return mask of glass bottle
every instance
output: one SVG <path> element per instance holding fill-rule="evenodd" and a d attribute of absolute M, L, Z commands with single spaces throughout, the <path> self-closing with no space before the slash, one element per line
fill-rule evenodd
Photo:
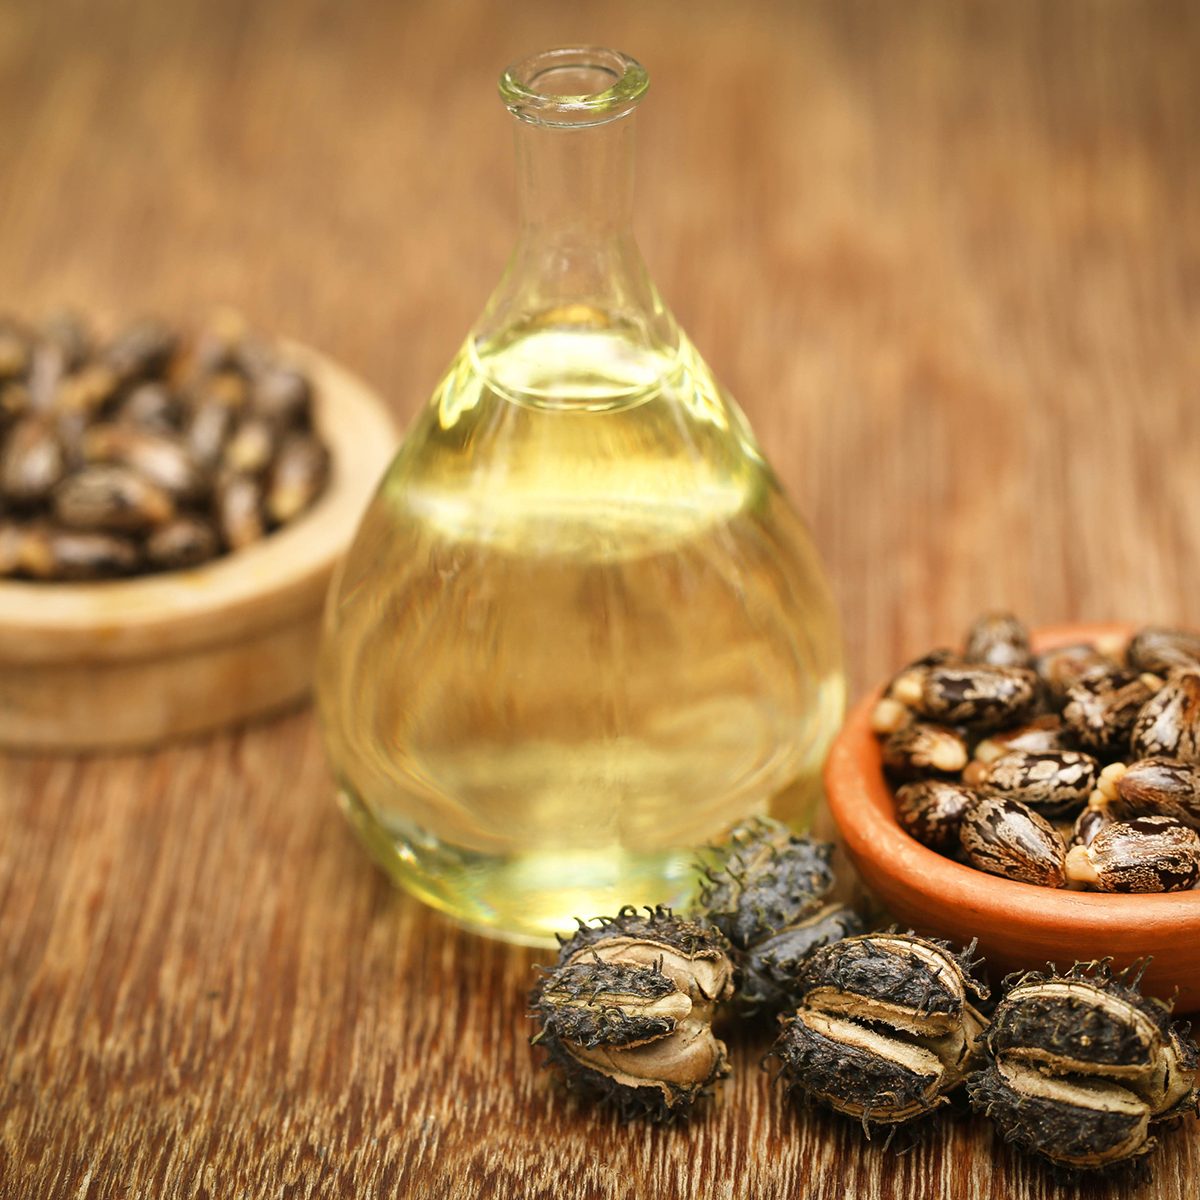
<path fill-rule="evenodd" d="M 843 709 L 844 687 L 835 614 L 816 553 L 740 413 L 677 325 L 649 279 L 632 236 L 634 110 L 647 88 L 647 72 L 633 59 L 605 48 L 547 50 L 516 64 L 501 76 L 500 93 L 516 120 L 520 232 L 507 272 L 387 472 L 330 592 L 321 655 L 317 698 L 344 809 L 371 850 L 400 883 L 465 924 L 514 940 L 544 944 L 557 931 L 626 903 L 685 903 L 694 882 L 694 850 L 750 815 L 770 812 L 803 825 L 819 789 L 819 769 Z"/>

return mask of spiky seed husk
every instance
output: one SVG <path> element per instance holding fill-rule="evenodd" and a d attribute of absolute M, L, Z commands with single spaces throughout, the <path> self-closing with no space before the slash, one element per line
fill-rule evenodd
<path fill-rule="evenodd" d="M 923 721 L 912 721 L 900 727 L 883 742 L 881 752 L 884 768 L 893 779 L 913 779 L 934 776 L 952 776 L 961 771 L 968 762 L 969 752 L 966 740 L 959 731 L 940 725 Z"/>
<path fill-rule="evenodd" d="M 1074 738 L 1065 727 L 1060 714 L 1047 713 L 1007 730 L 998 731 L 976 744 L 974 751 L 974 760 L 987 764 L 1012 751 L 1047 752 L 1076 749 Z"/>

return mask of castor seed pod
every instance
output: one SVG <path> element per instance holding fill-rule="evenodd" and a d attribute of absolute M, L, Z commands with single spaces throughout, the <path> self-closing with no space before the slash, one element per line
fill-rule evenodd
<path fill-rule="evenodd" d="M 1132 735 L 1132 753 L 1135 758 L 1164 757 L 1192 763 L 1200 763 L 1200 670 L 1180 670 L 1171 675 L 1161 689 L 1147 701 L 1137 716 Z"/>
<path fill-rule="evenodd" d="M 1065 867 L 1067 878 L 1073 882 L 1094 886 L 1104 892 L 1143 893 L 1180 891 L 1193 887 L 1200 878 L 1200 833 L 1169 816 L 1143 816 L 1110 823 L 1100 830 L 1088 845 L 1075 847 L 1067 855 Z"/>
<path fill-rule="evenodd" d="M 995 730 L 1021 721 L 1035 705 L 1038 693 L 1038 678 L 1032 671 L 1013 667 L 963 666 L 936 666 L 924 671 L 922 675 L 899 680 L 893 690 L 894 697 L 912 708 L 924 718 L 946 724 L 968 726 L 980 732 Z"/>
<path fill-rule="evenodd" d="M 1002 667 L 1031 667 L 1033 660 L 1028 629 L 1014 614 L 1004 612 L 982 614 L 968 630 L 964 657 L 967 662 Z"/>
<path fill-rule="evenodd" d="M 1115 770 L 1111 811 L 1118 817 L 1145 815 L 1163 815 L 1172 817 L 1196 829 L 1200 829 L 1200 765 L 1159 757 L 1142 759 L 1123 767 L 1119 774 Z"/>
<path fill-rule="evenodd" d="M 734 952 L 739 967 L 737 998 L 742 1012 L 748 1015 L 760 1011 L 775 1011 L 796 1005 L 795 980 L 801 966 L 814 951 L 824 945 L 864 932 L 863 920 L 850 908 L 835 904 L 830 904 L 803 917 L 744 952 Z"/>
<path fill-rule="evenodd" d="M 182 503 L 194 503 L 209 494 L 210 482 L 182 440 L 168 433 L 155 433 L 126 424 L 113 422 L 94 425 L 83 435 L 82 448 L 85 459 L 93 463 L 113 463 L 126 465 L 165 491 L 175 500 Z"/>
<path fill-rule="evenodd" d="M 54 491 L 53 502 L 55 515 L 63 525 L 75 529 L 114 532 L 144 532 L 164 523 L 174 515 L 174 504 L 166 491 L 128 466 L 99 464 L 86 467 L 65 479 Z"/>
<path fill-rule="evenodd" d="M 696 915 L 716 927 L 737 949 L 745 951 L 820 909 L 835 880 L 830 862 L 834 846 L 797 835 L 781 823 L 770 819 L 755 819 L 734 829 L 724 844 L 704 851 L 704 879 L 700 888 Z"/>
<path fill-rule="evenodd" d="M 1059 888 L 1064 882 L 1065 847 L 1061 837 L 1047 820 L 1017 800 L 1005 796 L 986 795 L 963 815 L 959 841 L 969 862 L 978 869 L 1017 881 Z"/>
<path fill-rule="evenodd" d="M 34 414 L 19 420 L 8 432 L 0 452 L 0 495 L 18 505 L 30 505 L 44 501 L 60 481 L 65 469 L 64 449 L 56 429 L 50 420 Z"/>
<path fill-rule="evenodd" d="M 970 758 L 966 739 L 956 730 L 927 722 L 915 721 L 900 728 L 883 742 L 882 751 L 883 766 L 891 776 L 898 779 L 911 779 L 934 775 L 950 775 L 961 771 Z"/>
<path fill-rule="evenodd" d="M 1068 690 L 1092 672 L 1106 674 L 1117 668 L 1119 664 L 1090 643 L 1079 643 L 1050 650 L 1035 658 L 1035 667 L 1047 695 L 1053 706 L 1061 708 L 1066 702 Z"/>
<path fill-rule="evenodd" d="M 720 934 L 708 927 L 674 916 L 668 909 L 622 909 L 616 916 L 581 925 L 574 936 L 560 939 L 560 955 L 530 995 L 530 1015 L 541 1024 L 533 1043 L 542 1045 L 572 1087 L 611 1102 L 624 1116 L 669 1119 L 685 1114 L 710 1085 L 729 1071 L 725 1046 L 712 1032 L 711 1021 L 717 1005 L 731 996 L 733 969 Z"/>
<path fill-rule="evenodd" d="M 1152 1148 L 1151 1126 L 1196 1108 L 1196 1052 L 1183 1026 L 1171 1023 L 1168 1006 L 1139 994 L 1139 966 L 1115 976 L 1106 962 L 1075 965 L 1067 974 L 1029 973 L 1012 980 L 983 1042 L 987 1068 L 967 1081 L 972 1105 L 995 1121 L 1006 1139 L 1059 1165 L 1075 1169 L 1097 1169 L 1136 1159 Z"/>
<path fill-rule="evenodd" d="M 1122 754 L 1126 752 L 1134 725 L 1142 708 L 1155 693 L 1158 679 L 1120 668 L 1105 672 L 1093 671 L 1067 689 L 1063 720 L 1082 746 L 1101 755 Z"/>
<path fill-rule="evenodd" d="M 262 539 L 266 533 L 263 505 L 264 496 L 262 482 L 250 475 L 225 473 L 218 480 L 215 499 L 215 514 L 218 528 L 226 545 L 233 550 L 241 549 Z"/>
<path fill-rule="evenodd" d="M 211 523 L 197 516 L 178 516 L 150 534 L 145 543 L 146 561 L 157 568 L 167 570 L 192 567 L 215 557 L 220 552 L 220 538 Z"/>
<path fill-rule="evenodd" d="M 970 1001 L 987 993 L 971 974 L 970 951 L 955 956 L 946 945 L 904 934 L 863 934 L 819 948 L 803 964 L 797 978 L 802 997 L 795 1013 L 783 1020 L 781 1035 L 772 1052 L 782 1063 L 780 1076 L 791 1093 L 826 1104 L 834 1110 L 861 1120 L 868 1134 L 874 1125 L 892 1126 L 926 1115 L 942 1105 L 970 1068 L 984 1022 Z"/>
<path fill-rule="evenodd" d="M 1078 751 L 1065 750 L 1046 752 L 1012 751 L 990 762 L 978 786 L 991 794 L 1015 798 L 1042 815 L 1051 818 L 1076 812 L 1085 805 L 1099 778 L 1101 767 L 1093 756 Z"/>
<path fill-rule="evenodd" d="M 1056 714 L 1043 714 L 1025 723 L 992 734 L 978 743 L 974 751 L 974 759 L 986 765 L 1010 751 L 1049 752 L 1076 749 L 1072 734 L 1065 727 L 1060 716 Z"/>
<path fill-rule="evenodd" d="M 902 828 L 913 838 L 929 848 L 944 853 L 952 853 L 959 848 L 961 822 L 967 808 L 979 799 L 979 792 L 972 788 L 953 782 L 938 780 L 922 780 L 902 786 L 895 795 L 897 818 Z"/>
<path fill-rule="evenodd" d="M 48 581 L 82 581 L 106 579 L 130 574 L 137 570 L 142 559 L 135 541 L 114 533 L 81 531 L 39 525 L 30 531 L 22 546 L 20 569 L 31 578 Z"/>
<path fill-rule="evenodd" d="M 1128 649 L 1129 663 L 1137 670 L 1163 676 L 1176 669 L 1200 669 L 1200 634 L 1191 631 L 1159 627 L 1148 627 L 1141 630 L 1131 639 Z"/>
<path fill-rule="evenodd" d="M 1104 808 L 1088 806 L 1076 818 L 1070 831 L 1069 848 L 1090 846 L 1098 832 L 1113 821 Z"/>

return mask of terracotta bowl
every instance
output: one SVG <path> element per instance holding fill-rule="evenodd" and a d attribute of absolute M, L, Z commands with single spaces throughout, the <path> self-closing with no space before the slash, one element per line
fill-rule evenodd
<path fill-rule="evenodd" d="M 313 350 L 286 342 L 287 357 L 304 368 L 314 383 L 315 419 L 331 451 L 331 476 L 326 490 L 310 511 L 255 545 L 193 569 L 109 582 L 54 584 L 0 580 L 0 746 L 24 750 L 78 751 L 146 746 L 266 715 L 300 702 L 310 690 L 323 600 L 334 568 L 391 457 L 397 438 L 391 415 L 382 401 L 353 375 Z"/>
<path fill-rule="evenodd" d="M 1118 895 L 1057 890 L 1011 881 L 966 867 L 922 846 L 900 828 L 895 815 L 892 791 L 882 772 L 880 747 L 869 723 L 878 690 L 854 707 L 831 751 L 824 773 L 828 803 L 851 860 L 866 885 L 900 924 L 962 944 L 976 937 L 993 983 L 1011 971 L 1111 957 L 1118 968 L 1151 955 L 1142 985 L 1149 994 L 1174 1001 L 1177 1012 L 1200 1011 L 1200 890 L 1172 894 Z M 1041 629 L 1033 639 L 1037 650 L 1133 632 L 1133 626 L 1114 624 L 1076 624 Z"/>

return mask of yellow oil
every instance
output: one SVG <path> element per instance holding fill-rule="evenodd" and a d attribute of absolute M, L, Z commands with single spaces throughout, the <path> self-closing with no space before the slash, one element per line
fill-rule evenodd
<path fill-rule="evenodd" d="M 749 815 L 771 811 L 802 824 L 816 795 L 819 767 L 843 709 L 844 692 L 835 615 L 805 529 L 785 500 L 738 410 L 685 339 L 667 351 L 597 313 L 576 308 L 545 313 L 491 345 L 466 344 L 408 436 L 368 512 L 330 595 L 319 677 L 320 710 L 346 811 L 377 858 L 406 887 L 466 924 L 531 943 L 625 903 L 684 902 L 692 886 L 694 850 Z"/>

